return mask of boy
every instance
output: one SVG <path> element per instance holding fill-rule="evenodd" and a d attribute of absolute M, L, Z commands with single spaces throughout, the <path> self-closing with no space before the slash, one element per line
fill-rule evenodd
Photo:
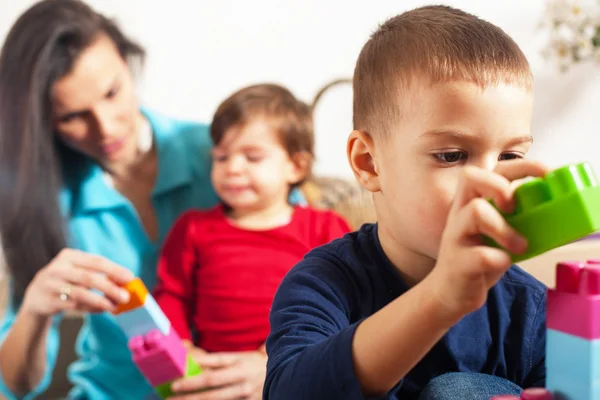
<path fill-rule="evenodd" d="M 361 50 L 354 74 L 354 131 L 349 135 L 347 155 L 358 182 L 372 193 L 379 223 L 364 225 L 359 231 L 312 251 L 286 276 L 275 297 L 270 317 L 272 330 L 266 345 L 269 356 L 265 399 L 357 399 L 368 398 L 405 399 L 488 399 L 495 394 L 517 394 L 525 387 L 545 385 L 545 291 L 543 285 L 511 263 L 506 251 L 484 246 L 480 235 L 490 236 L 512 253 L 523 252 L 527 244 L 485 199 L 491 198 L 507 213 L 513 206 L 511 181 L 528 176 L 542 176 L 547 172 L 544 167 L 522 159 L 531 144 L 532 75 L 526 58 L 513 40 L 497 27 L 465 12 L 444 6 L 427 6 L 407 12 L 384 23 Z"/>

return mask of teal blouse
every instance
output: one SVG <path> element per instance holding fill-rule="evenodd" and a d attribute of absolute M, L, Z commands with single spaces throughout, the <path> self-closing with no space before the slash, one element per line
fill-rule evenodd
<path fill-rule="evenodd" d="M 155 112 L 144 109 L 144 113 L 151 125 L 158 154 L 158 175 L 152 198 L 158 221 L 159 231 L 158 240 L 154 242 L 148 237 L 132 204 L 104 181 L 102 171 L 98 166 L 94 166 L 86 178 L 74 185 L 64 187 L 60 195 L 61 206 L 67 220 L 70 246 L 91 253 L 101 255 L 129 269 L 143 280 L 149 289 L 155 285 L 157 259 L 161 245 L 172 224 L 181 213 L 192 208 L 207 208 L 215 205 L 218 200 L 211 186 L 210 175 L 211 158 L 210 153 L 211 143 L 208 125 L 168 118 Z M 75 346 L 80 358 L 69 367 L 68 376 L 75 386 L 71 394 L 72 398 L 99 399 L 142 399 L 151 394 L 152 389 L 132 362 L 125 335 L 116 324 L 113 316 L 109 313 L 86 315 Z M 49 385 L 59 349 L 58 326 L 62 317 L 56 316 L 47 341 L 47 367 L 44 377 L 34 391 L 24 398 L 30 399 L 42 393 Z M 0 341 L 4 338 L 15 317 L 15 307 L 11 303 L 0 326 Z M 7 389 L 0 375 L 0 393 L 10 399 L 17 398 Z"/>

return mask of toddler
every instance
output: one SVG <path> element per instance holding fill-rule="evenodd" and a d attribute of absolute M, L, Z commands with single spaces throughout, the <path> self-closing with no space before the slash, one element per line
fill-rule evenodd
<path fill-rule="evenodd" d="M 341 217 L 330 211 L 317 210 L 306 206 L 291 206 L 288 201 L 291 191 L 310 175 L 314 139 L 311 107 L 297 100 L 288 90 L 277 85 L 262 84 L 245 88 L 233 94 L 219 106 L 212 121 L 211 136 L 214 143 L 212 173 L 212 182 L 222 204 L 208 211 L 191 211 L 180 217 L 167 238 L 159 260 L 156 299 L 181 338 L 208 352 L 235 352 L 262 349 L 269 331 L 268 316 L 274 294 L 283 277 L 308 251 L 350 231 L 348 224 Z"/>

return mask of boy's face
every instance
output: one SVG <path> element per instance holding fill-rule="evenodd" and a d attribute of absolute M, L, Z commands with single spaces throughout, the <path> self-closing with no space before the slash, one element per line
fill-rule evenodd
<path fill-rule="evenodd" d="M 466 165 L 472 165 L 492 170 L 500 161 L 523 157 L 531 145 L 530 128 L 532 113 L 533 97 L 529 90 L 502 84 L 484 89 L 467 82 L 452 82 L 446 84 L 428 85 L 424 83 L 412 87 L 408 96 L 404 95 L 398 100 L 402 115 L 398 123 L 390 128 L 389 137 L 383 138 L 373 132 L 371 156 L 374 173 L 363 184 L 372 185 L 369 189 L 375 192 L 374 199 L 378 214 L 380 236 L 386 252 L 396 253 L 399 259 L 429 262 L 436 259 L 447 216 L 455 193 L 460 171 Z"/>
<path fill-rule="evenodd" d="M 255 118 L 246 124 L 231 127 L 226 132 L 220 143 L 213 150 L 212 182 L 216 192 L 221 199 L 236 211 L 261 211 L 278 202 L 283 203 L 287 202 L 290 185 L 301 179 L 301 171 L 296 166 L 280 142 L 278 133 L 264 118 Z"/>

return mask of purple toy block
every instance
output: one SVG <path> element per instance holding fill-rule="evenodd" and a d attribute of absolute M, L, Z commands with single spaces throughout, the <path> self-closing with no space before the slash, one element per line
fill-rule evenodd
<path fill-rule="evenodd" d="M 129 347 L 132 353 L 134 362 L 142 373 L 150 383 L 154 387 L 173 380 L 185 375 L 186 367 L 186 349 L 184 348 L 180 338 L 171 326 L 168 336 L 163 335 L 158 329 L 152 330 L 144 336 L 137 336 L 132 338 L 129 342 Z"/>
<path fill-rule="evenodd" d="M 591 340 L 600 338 L 600 299 L 600 265 L 595 260 L 591 262 L 566 262 L 558 264 L 556 270 L 556 289 L 548 289 L 547 306 L 547 328 Z"/>

